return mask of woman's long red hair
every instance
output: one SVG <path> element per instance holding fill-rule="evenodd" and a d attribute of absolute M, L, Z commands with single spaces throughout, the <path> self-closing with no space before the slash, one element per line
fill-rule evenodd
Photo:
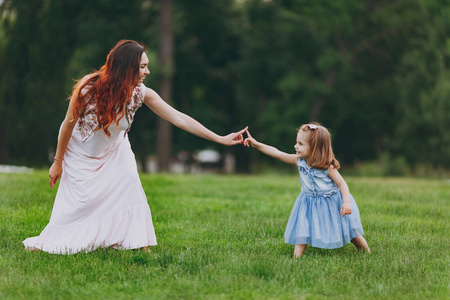
<path fill-rule="evenodd" d="M 88 75 L 77 83 L 74 87 L 71 98 L 73 99 L 73 115 L 77 118 L 91 100 L 92 96 L 96 104 L 97 110 L 97 117 L 99 125 L 96 130 L 103 129 L 106 135 L 111 136 L 108 127 L 114 123 L 118 124 L 120 120 L 125 114 L 125 103 L 131 99 L 133 91 L 139 79 L 139 65 L 142 54 L 145 50 L 145 47 L 134 41 L 128 40 L 120 40 L 108 54 L 105 65 L 100 68 L 100 70 Z"/>

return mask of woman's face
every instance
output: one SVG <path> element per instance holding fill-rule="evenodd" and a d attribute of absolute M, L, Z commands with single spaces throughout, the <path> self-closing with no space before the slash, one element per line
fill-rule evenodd
<path fill-rule="evenodd" d="M 137 84 L 137 86 L 140 86 L 143 82 L 146 76 L 150 74 L 150 72 L 148 68 L 148 65 L 149 61 L 147 56 L 145 52 L 143 52 L 141 56 L 141 58 L 139 68 L 139 76 Z"/>

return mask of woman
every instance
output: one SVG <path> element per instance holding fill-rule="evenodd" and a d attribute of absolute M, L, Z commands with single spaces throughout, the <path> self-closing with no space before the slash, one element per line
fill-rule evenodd
<path fill-rule="evenodd" d="M 103 247 L 112 247 L 118 249 L 142 249 L 149 252 L 149 247 L 157 244 L 150 211 L 138 174 L 134 155 L 131 149 L 127 133 L 131 126 L 135 112 L 144 103 L 158 115 L 178 127 L 203 138 L 225 145 L 233 145 L 242 143 L 244 130 L 224 136 L 219 136 L 209 130 L 192 118 L 176 110 L 161 99 L 157 93 L 143 84 L 144 78 L 151 73 L 148 68 L 149 62 L 143 46 L 134 41 L 121 40 L 109 53 L 105 64 L 100 70 L 86 76 L 75 85 L 66 115 L 60 129 L 56 153 L 49 174 L 51 188 L 61 178 L 49 224 L 45 228 L 39 236 L 26 239 L 22 242 L 27 250 L 40 250 L 51 253 L 66 254 L 91 251 Z"/>

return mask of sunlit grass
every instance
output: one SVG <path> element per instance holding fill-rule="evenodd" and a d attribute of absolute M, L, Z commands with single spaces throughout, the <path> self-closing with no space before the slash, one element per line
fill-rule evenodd
<path fill-rule="evenodd" d="M 48 177 L 44 171 L 31 174 L 0 174 L 0 299 L 93 299 L 97 298 L 138 299 L 322 299 L 447 299 L 449 282 L 449 214 L 450 182 L 440 180 L 346 178 L 360 209 L 361 219 L 373 254 L 358 253 L 351 244 L 337 250 L 325 250 L 308 247 L 304 256 L 299 261 L 292 258 L 293 246 L 284 244 L 283 234 L 288 217 L 300 188 L 298 175 L 291 176 L 141 175 L 142 183 L 150 204 L 159 245 L 152 248 L 152 254 L 135 251 L 119 251 L 108 249 L 68 256 L 25 252 L 21 244 L 22 239 L 39 234 L 48 222 L 56 192 L 48 187 Z"/>

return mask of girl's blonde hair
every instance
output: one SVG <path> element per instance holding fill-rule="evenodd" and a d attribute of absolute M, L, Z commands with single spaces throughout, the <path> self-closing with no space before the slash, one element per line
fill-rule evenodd
<path fill-rule="evenodd" d="M 323 126 L 318 123 L 312 122 L 314 123 L 306 124 L 302 125 L 298 130 L 298 132 L 302 132 L 306 134 L 306 141 L 308 144 L 310 153 L 309 154 L 309 161 L 312 167 L 319 169 L 328 169 L 332 164 L 336 169 L 340 169 L 340 165 L 338 161 L 335 157 L 332 148 L 331 135 L 327 129 Z"/>

